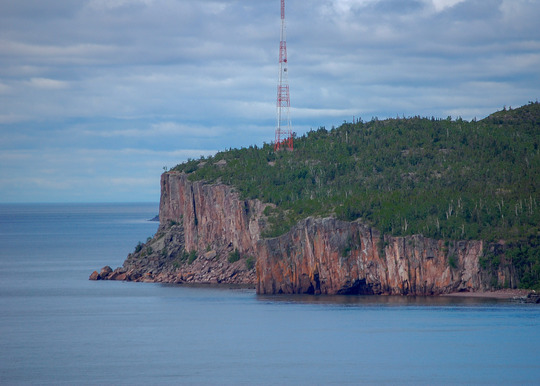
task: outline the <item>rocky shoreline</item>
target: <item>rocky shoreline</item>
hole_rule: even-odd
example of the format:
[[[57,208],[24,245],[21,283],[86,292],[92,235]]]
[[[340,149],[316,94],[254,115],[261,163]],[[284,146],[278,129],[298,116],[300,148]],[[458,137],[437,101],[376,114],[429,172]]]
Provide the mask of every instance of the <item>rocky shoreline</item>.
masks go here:
[[[110,266],[103,267],[99,272],[95,271],[90,275],[89,280],[110,280],[140,282],[153,283],[186,284],[226,284],[243,285],[255,288],[256,277],[254,270],[248,271],[244,269],[232,267],[224,270],[216,269],[213,273],[210,264],[200,263],[192,266],[190,269],[170,270],[164,270],[159,272],[147,271],[144,269],[128,269],[124,267],[119,267],[113,270]]]
[[[94,271],[89,278],[91,280],[111,280],[156,283],[199,285],[232,285],[255,289],[256,285],[256,280],[255,275],[237,275],[239,271],[233,271],[230,276],[223,278],[198,275],[192,272],[186,274],[181,272],[176,274],[171,272],[165,273],[160,273],[155,275],[149,272],[143,273],[119,267],[114,270],[109,266],[105,266],[99,271]],[[531,303],[540,304],[540,293],[534,291],[523,289],[500,289],[502,290],[469,292],[465,291],[461,292],[456,292],[439,295],[445,297],[468,298],[486,298],[517,301],[525,303]]]

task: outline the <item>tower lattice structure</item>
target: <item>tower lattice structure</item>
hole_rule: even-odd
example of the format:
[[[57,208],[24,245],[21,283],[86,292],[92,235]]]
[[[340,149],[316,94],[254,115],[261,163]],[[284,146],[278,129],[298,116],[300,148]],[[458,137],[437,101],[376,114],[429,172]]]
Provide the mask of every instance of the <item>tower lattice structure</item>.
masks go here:
[[[277,89],[277,125],[275,135],[274,151],[278,151],[284,149],[293,150],[293,140],[290,116],[290,99],[288,79],[288,66],[286,40],[285,4],[285,0],[281,0],[281,30],[280,37],[279,60],[279,81]]]

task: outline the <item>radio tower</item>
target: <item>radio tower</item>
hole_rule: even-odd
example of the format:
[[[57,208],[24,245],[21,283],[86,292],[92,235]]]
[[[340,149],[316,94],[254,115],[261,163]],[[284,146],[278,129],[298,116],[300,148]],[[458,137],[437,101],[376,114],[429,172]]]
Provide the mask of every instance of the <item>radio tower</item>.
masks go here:
[[[274,150],[287,149],[291,151],[293,150],[293,142],[290,117],[290,104],[287,62],[286,35],[285,10],[285,0],[281,0],[281,28],[280,39],[279,62],[279,82],[277,90],[277,126],[275,136]]]

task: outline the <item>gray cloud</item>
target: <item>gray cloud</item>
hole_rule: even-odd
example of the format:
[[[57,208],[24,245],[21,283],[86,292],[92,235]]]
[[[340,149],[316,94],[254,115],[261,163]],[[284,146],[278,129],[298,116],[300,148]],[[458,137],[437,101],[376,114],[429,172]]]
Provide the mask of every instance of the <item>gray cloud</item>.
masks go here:
[[[188,153],[173,153],[178,149],[189,149],[190,154],[273,141],[279,34],[279,1],[261,0],[82,0],[20,1],[0,0],[0,151],[29,158],[26,171],[37,181],[41,176],[29,166],[33,163],[43,163],[46,170],[56,170],[52,154],[66,153],[76,157],[78,148],[88,151],[88,157],[103,158],[101,153],[129,148],[151,155],[158,166],[164,154],[178,154],[180,163]],[[293,127],[299,134],[322,125],[336,125],[355,116],[364,118],[408,115],[482,117],[506,105],[517,106],[537,99],[540,88],[540,32],[536,26],[540,2],[528,0],[321,0],[307,1],[287,0],[287,30]],[[14,161],[0,170],[0,179],[13,181],[22,170]],[[12,200],[25,185],[23,180],[0,192],[0,201]],[[126,170],[101,168],[105,181],[124,181]],[[161,167],[151,170],[149,164],[140,165],[140,173],[158,180]],[[66,173],[49,173],[47,179],[61,186]],[[136,155],[123,152],[126,162],[137,163]],[[76,174],[78,164],[66,162],[65,168]],[[121,193],[115,199],[137,200]],[[120,161],[114,157],[105,157],[113,164]],[[148,189],[145,198],[156,192]],[[59,199],[69,195],[64,190]]]

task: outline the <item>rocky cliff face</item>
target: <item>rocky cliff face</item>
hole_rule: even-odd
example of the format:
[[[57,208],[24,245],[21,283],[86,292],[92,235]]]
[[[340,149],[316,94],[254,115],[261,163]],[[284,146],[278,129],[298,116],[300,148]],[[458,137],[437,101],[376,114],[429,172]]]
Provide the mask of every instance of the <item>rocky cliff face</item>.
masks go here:
[[[238,194],[228,186],[220,184],[209,185],[201,182],[190,182],[185,174],[170,172],[162,174],[161,185],[160,214],[159,214],[161,227],[171,223],[180,223],[184,229],[184,243],[187,250],[195,250],[199,252],[212,248],[220,252],[238,250],[241,255],[255,255],[255,246],[260,237],[261,229],[261,218],[264,205],[258,200],[240,200]]]
[[[475,291],[488,289],[493,278],[482,271],[479,262],[485,247],[482,241],[460,241],[446,242],[425,238],[420,235],[401,237],[383,236],[376,230],[358,221],[346,222],[331,218],[309,218],[300,222],[289,232],[277,238],[263,239],[261,235],[265,222],[263,211],[266,205],[256,200],[242,200],[230,186],[189,181],[184,173],[169,172],[163,174],[161,180],[160,227],[153,239],[137,248],[136,252],[129,255],[123,266],[114,270],[107,268],[93,274],[93,279],[108,279],[164,282],[233,283],[257,285],[257,293],[369,294],[433,295],[461,291]],[[500,284],[515,281],[512,271],[501,264],[497,279]]]
[[[220,184],[205,184],[201,182],[191,182],[184,173],[170,172],[161,175],[160,224],[157,232],[151,240],[137,247],[135,252],[129,255],[122,267],[112,271],[106,267],[100,273],[94,272],[94,279],[130,280],[137,281],[180,283],[214,283],[255,284],[255,249],[260,236],[261,216],[264,206],[260,201],[240,200],[239,195],[230,187]]]
[[[479,241],[444,243],[440,241],[425,238],[419,235],[404,237],[381,236],[378,231],[359,222],[343,222],[333,218],[315,219],[310,218],[301,222],[289,233],[279,238],[259,243],[257,268],[257,289],[260,293],[370,294],[430,295],[460,291],[474,291],[482,288],[482,280],[478,262],[483,250],[483,243]]]

